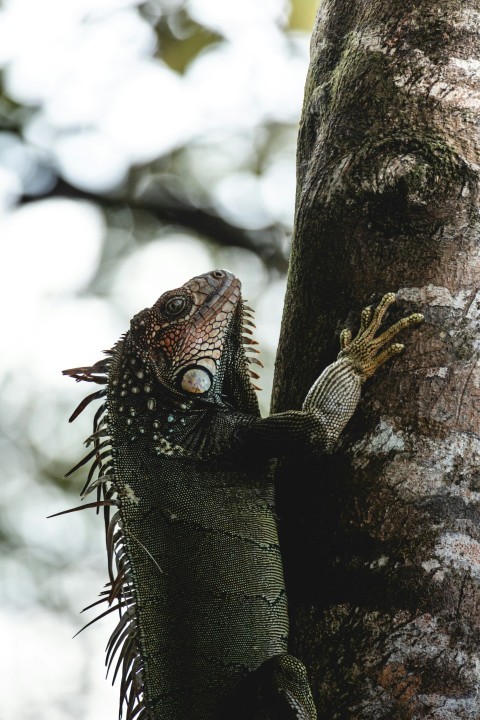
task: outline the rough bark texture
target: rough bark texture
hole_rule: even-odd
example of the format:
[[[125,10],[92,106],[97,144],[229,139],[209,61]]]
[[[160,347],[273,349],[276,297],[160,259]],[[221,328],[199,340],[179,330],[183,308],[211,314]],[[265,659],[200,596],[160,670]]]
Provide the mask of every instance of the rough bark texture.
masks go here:
[[[424,311],[426,324],[406,337],[407,351],[369,382],[359,411],[347,428],[338,451],[319,462],[298,459],[280,472],[278,498],[292,626],[292,649],[309,667],[320,718],[474,720],[480,717],[480,428],[480,375],[478,367],[480,302],[480,263],[478,187],[480,156],[480,2],[455,0],[322,0],[312,41],[312,54],[299,140],[296,230],[277,368],[273,411],[299,407],[317,372],[336,356],[339,330],[358,317],[358,310],[387,291],[399,289],[397,313]]]

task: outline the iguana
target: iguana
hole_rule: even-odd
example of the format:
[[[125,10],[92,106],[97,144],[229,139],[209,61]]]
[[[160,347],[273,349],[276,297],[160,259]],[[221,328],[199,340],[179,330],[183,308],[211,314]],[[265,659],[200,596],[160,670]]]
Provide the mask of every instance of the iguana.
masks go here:
[[[70,473],[93,460],[81,498],[96,490],[97,500],[80,507],[104,507],[110,580],[98,603],[107,603],[106,613],[119,610],[119,621],[107,645],[106,664],[121,675],[120,710],[128,720],[213,720],[221,718],[314,720],[316,713],[303,664],[288,653],[287,605],[277,533],[273,484],[269,468],[270,459],[292,452],[329,453],[358,403],[362,384],[382,364],[404,348],[400,343],[388,344],[399,331],[422,320],[420,313],[407,316],[376,337],[386,310],[396,296],[386,294],[376,308],[365,308],[355,340],[347,329],[340,334],[341,351],[336,361],[325,369],[310,390],[301,409],[260,418],[250,365],[259,363],[251,333],[251,311],[242,301],[240,281],[228,271],[217,270],[192,278],[180,288],[164,293],[155,304],[134,316],[129,329],[104,359],[91,366],[64,370],[66,375],[107,386],[85,398],[69,420],[73,420],[93,399],[102,398],[89,440],[94,447]]]

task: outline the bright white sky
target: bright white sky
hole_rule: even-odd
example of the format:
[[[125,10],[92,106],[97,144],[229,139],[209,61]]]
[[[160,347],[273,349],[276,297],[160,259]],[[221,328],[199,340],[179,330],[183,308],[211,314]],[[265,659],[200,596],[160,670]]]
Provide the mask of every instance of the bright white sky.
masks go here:
[[[90,298],[83,292],[95,272],[104,243],[110,241],[102,213],[90,203],[53,199],[15,209],[15,201],[23,191],[48,186],[53,178],[45,158],[57,165],[67,180],[89,191],[107,191],[121,184],[132,164],[146,162],[190,140],[198,140],[191,153],[192,171],[199,183],[207,182],[221,211],[233,221],[255,229],[275,220],[292,221],[294,190],[294,146],[283,148],[260,178],[240,168],[254,128],[263,121],[295,122],[299,115],[307,63],[307,38],[286,38],[277,25],[287,11],[284,0],[242,0],[242,4],[218,0],[188,0],[191,16],[227,37],[225,43],[202,54],[181,77],[152,57],[156,39],[150,27],[138,14],[134,0],[5,0],[0,11],[0,60],[9,97],[22,104],[38,106],[26,132],[30,147],[8,133],[0,134],[0,299],[3,341],[0,365],[4,410],[12,420],[10,436],[2,446],[2,493],[6,499],[5,524],[14,528],[27,552],[58,553],[67,568],[51,579],[52,594],[60,581],[73,609],[93,601],[103,582],[101,527],[93,540],[87,536],[85,523],[70,516],[46,523],[45,515],[63,508],[61,494],[35,485],[35,471],[26,457],[10,455],[9,443],[21,443],[22,427],[15,423],[28,410],[31,436],[51,460],[81,450],[78,433],[87,435],[88,421],[76,430],[47,411],[62,411],[63,419],[85,391],[62,378],[60,369],[99,360],[101,350],[113,344],[136,311],[154,302],[160,293],[216,266],[228,267],[243,279],[246,296],[257,309],[257,336],[272,353],[278,334],[284,287],[281,282],[267,286],[262,264],[248,253],[234,250],[211,251],[190,236],[169,233],[139,250],[114,272],[109,298]],[[35,583],[18,561],[0,558],[5,606],[0,612],[1,641],[15,651],[0,653],[0,675],[4,686],[1,719],[104,720],[115,718],[118,689],[112,691],[103,678],[103,653],[108,623],[70,641],[76,629],[69,618],[37,608]],[[94,571],[81,562],[93,544],[99,548]],[[198,159],[214,148],[213,161],[206,167]],[[26,503],[18,508],[19,492]]]

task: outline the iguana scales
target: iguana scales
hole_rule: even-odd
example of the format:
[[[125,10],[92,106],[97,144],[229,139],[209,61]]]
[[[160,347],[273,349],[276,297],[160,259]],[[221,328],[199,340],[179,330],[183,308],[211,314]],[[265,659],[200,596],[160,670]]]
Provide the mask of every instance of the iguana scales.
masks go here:
[[[110,581],[99,602],[118,612],[119,621],[108,643],[106,663],[121,677],[120,712],[127,720],[212,720],[223,718],[312,720],[316,715],[304,665],[288,653],[287,605],[277,533],[270,459],[295,451],[318,453],[330,451],[358,403],[362,383],[384,362],[402,350],[403,345],[389,342],[400,330],[422,320],[421,314],[410,314],[376,337],[385,312],[396,296],[387,293],[376,308],[365,308],[357,337],[344,329],[338,359],[324,370],[307,395],[302,409],[260,418],[250,366],[260,361],[250,355],[256,343],[250,338],[251,310],[242,302],[240,281],[228,271],[217,270],[193,278],[180,288],[164,293],[154,305],[135,315],[128,331],[96,365],[63,371],[74,378],[106,385],[86,398],[69,419],[73,420],[91,400],[102,398],[88,442],[94,447],[72,471],[93,460],[81,498],[96,491],[98,499],[85,505],[104,507]]]

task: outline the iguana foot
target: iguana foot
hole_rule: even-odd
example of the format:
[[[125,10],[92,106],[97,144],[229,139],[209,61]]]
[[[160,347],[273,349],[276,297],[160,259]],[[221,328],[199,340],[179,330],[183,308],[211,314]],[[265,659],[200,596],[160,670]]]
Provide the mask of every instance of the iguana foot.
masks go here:
[[[317,716],[315,707],[311,693],[306,670],[302,662],[293,656],[285,653],[271,657],[247,677],[236,693],[236,697],[230,698],[230,712],[222,714],[222,720],[228,716],[229,720],[316,720]]]
[[[347,329],[342,330],[340,337],[341,351],[337,358],[350,360],[352,364],[363,379],[372,376],[381,365],[404,349],[404,345],[400,343],[394,343],[385,347],[390,340],[402,330],[412,325],[422,322],[425,317],[419,313],[414,313],[398,321],[380,335],[375,337],[388,308],[395,300],[395,293],[387,293],[382,299],[376,308],[370,306],[362,310],[360,328],[356,337],[352,340],[351,332]]]
[[[260,681],[260,693],[263,703],[267,705],[267,712],[264,720],[316,720],[317,715],[309,684],[306,668],[300,660],[290,654],[281,654],[268,659],[258,670]]]

